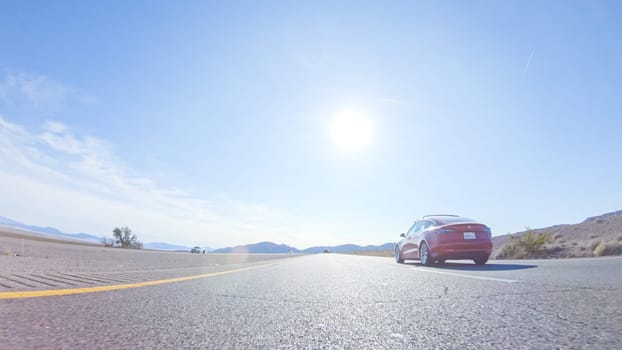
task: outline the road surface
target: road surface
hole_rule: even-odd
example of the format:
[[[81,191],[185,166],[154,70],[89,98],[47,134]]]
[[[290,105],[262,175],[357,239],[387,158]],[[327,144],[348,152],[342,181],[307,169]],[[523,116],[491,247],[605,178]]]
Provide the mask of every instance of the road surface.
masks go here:
[[[320,254],[202,268],[203,276],[188,280],[118,290],[70,295],[0,300],[0,345],[7,349],[59,349],[63,348],[96,349],[154,348],[273,349],[567,349],[622,349],[622,257],[557,260],[493,261],[482,267],[467,263],[451,263],[441,267],[424,267],[414,263],[400,265],[387,258],[329,254]],[[229,274],[209,274],[216,268]]]

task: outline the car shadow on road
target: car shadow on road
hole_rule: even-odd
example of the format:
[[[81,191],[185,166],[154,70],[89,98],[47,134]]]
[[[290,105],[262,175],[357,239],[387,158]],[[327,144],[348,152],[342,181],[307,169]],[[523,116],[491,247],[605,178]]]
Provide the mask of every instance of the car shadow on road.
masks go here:
[[[536,268],[538,267],[538,265],[526,264],[510,264],[490,262],[484,265],[476,265],[472,263],[466,263],[446,262],[442,264],[434,264],[426,267],[438,269],[450,270],[469,271],[497,271],[518,270]],[[424,266],[418,262],[414,263],[406,263],[407,265],[418,266]]]

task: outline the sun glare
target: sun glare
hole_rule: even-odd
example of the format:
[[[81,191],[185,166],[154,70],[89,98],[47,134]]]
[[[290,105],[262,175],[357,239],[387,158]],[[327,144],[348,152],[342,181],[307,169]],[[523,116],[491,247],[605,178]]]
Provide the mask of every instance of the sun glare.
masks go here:
[[[335,143],[339,148],[351,151],[357,150],[365,147],[370,143],[372,136],[372,124],[370,120],[365,114],[352,111],[346,111],[336,115],[330,126],[330,130],[332,138]]]

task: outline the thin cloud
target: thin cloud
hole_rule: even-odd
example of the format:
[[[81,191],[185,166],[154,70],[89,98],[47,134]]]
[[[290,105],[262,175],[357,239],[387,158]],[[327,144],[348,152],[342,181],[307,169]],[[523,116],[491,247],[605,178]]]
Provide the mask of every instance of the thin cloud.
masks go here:
[[[24,100],[30,105],[38,106],[51,101],[61,101],[66,100],[69,96],[76,92],[71,88],[55,82],[45,76],[39,75],[30,75],[23,73],[8,72],[0,82],[0,98],[7,100]]]
[[[29,74],[22,72],[9,72],[5,73],[4,77],[0,81],[0,101],[13,103],[31,107],[42,107],[70,103],[88,104],[96,102],[97,98],[83,93],[72,87],[62,84],[51,79],[44,75]]]
[[[269,240],[302,246],[306,244],[335,243],[334,230],[358,232],[350,223],[308,223],[313,221],[273,208],[262,203],[250,202],[221,195],[213,198],[198,198],[177,188],[167,188],[146,177],[138,175],[117,156],[109,143],[93,136],[76,134],[70,126],[54,121],[46,122],[37,133],[0,116],[0,193],[4,193],[0,206],[0,214],[35,224],[54,225],[67,231],[85,231],[106,236],[114,225],[129,225],[146,241],[155,240],[175,243],[219,246]]]
[[[224,231],[236,237],[235,231],[246,224],[233,221],[211,207],[221,207],[225,204],[243,212],[247,208],[235,208],[236,203],[212,203],[192,197],[178,190],[161,189],[153,181],[147,178],[133,175],[113,153],[108,143],[95,137],[74,135],[69,127],[59,122],[48,122],[43,128],[43,133],[37,133],[26,130],[23,126],[10,122],[0,116],[0,135],[2,139],[0,146],[0,157],[1,171],[36,182],[63,192],[77,192],[88,198],[93,202],[109,202],[102,207],[108,207],[119,203],[136,208],[143,212],[140,216],[163,216],[161,222],[176,222],[179,227],[194,227],[203,225],[205,231],[212,231],[217,228],[220,232]],[[168,227],[158,233],[157,225],[148,224],[143,226],[143,231],[150,231],[155,236],[161,235],[173,227]],[[33,200],[53,201],[49,198],[38,198]],[[112,216],[104,219],[114,225]],[[184,241],[190,241],[191,234]],[[267,212],[263,210],[262,215],[266,216]],[[106,213],[102,213],[102,217],[107,217]],[[189,218],[192,222],[184,223]],[[71,216],[67,213],[59,215]],[[239,232],[238,240],[243,232]],[[4,183],[1,187],[9,186]],[[135,223],[139,226],[144,223]]]

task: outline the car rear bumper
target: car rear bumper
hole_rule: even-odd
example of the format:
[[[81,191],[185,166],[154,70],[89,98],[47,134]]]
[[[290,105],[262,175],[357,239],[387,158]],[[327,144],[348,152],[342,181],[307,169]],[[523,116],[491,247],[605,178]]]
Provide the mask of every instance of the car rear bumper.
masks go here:
[[[476,259],[488,257],[490,256],[492,249],[492,242],[471,242],[469,243],[449,243],[436,246],[430,249],[430,254],[433,258],[438,259],[450,260],[455,259],[457,260],[462,259]]]

